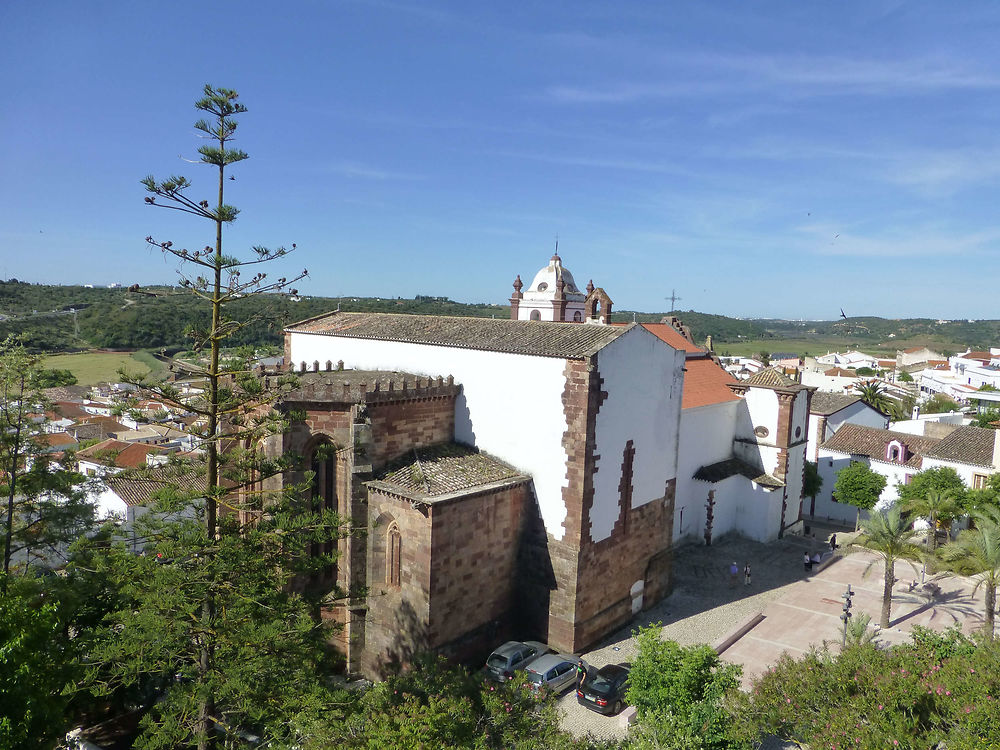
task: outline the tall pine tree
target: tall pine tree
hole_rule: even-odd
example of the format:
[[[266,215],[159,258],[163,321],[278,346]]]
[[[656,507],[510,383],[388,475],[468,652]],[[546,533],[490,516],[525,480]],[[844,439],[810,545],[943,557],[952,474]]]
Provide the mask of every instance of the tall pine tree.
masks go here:
[[[195,107],[207,116],[194,125],[210,142],[198,148],[202,162],[217,171],[217,197],[211,201],[188,197],[193,183],[181,176],[143,179],[148,203],[202,218],[214,229],[214,244],[194,252],[148,236],[147,243],[180,261],[181,285],[212,312],[208,328],[191,332],[193,349],[203,355],[203,395],[187,400],[173,384],[132,379],[143,391],[199,414],[204,461],[172,461],[166,466],[141,472],[154,511],[137,522],[137,535],[146,548],[139,556],[123,544],[116,545],[97,562],[121,588],[122,605],[108,617],[105,635],[92,650],[89,689],[106,692],[138,687],[151,698],[137,748],[215,747],[219,738],[260,737],[274,747],[295,745],[301,717],[331,710],[331,697],[323,686],[323,670],[329,663],[324,630],[316,616],[320,593],[293,583],[334,561],[334,553],[310,555],[309,550],[337,548],[332,542],[346,530],[345,522],[330,511],[312,511],[307,487],[284,484],[284,489],[264,493],[264,479],[294,468],[294,457],[265,458],[259,448],[264,437],[287,427],[271,405],[295,379],[289,375],[268,391],[250,369],[251,352],[226,353],[224,345],[252,321],[227,316],[227,305],[246,296],[296,292],[290,286],[307,273],[272,281],[256,266],[280,259],[290,251],[255,246],[245,259],[223,251],[224,228],[237,219],[238,210],[225,202],[227,168],[249,157],[233,146],[238,116],[246,112],[235,91],[207,86]]]

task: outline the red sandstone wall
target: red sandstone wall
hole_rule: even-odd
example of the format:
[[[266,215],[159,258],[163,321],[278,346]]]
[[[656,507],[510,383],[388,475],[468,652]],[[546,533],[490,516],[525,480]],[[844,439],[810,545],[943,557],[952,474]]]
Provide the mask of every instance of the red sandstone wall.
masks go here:
[[[389,665],[407,664],[415,653],[426,649],[429,644],[427,625],[430,599],[431,521],[420,510],[411,506],[410,502],[373,490],[369,500],[371,524],[368,540],[368,607],[365,626],[365,647],[362,659],[363,671],[369,676],[383,675]],[[387,585],[385,577],[385,536],[392,520],[398,525],[402,539],[401,546],[400,587]]]
[[[454,398],[429,398],[402,402],[369,405],[369,413],[372,428],[373,444],[370,455],[373,465],[378,466],[391,461],[410,450],[453,440],[454,431]]]
[[[527,483],[485,494],[476,495],[462,500],[432,507],[431,587],[429,631],[430,642],[436,647],[461,639],[472,631],[492,625],[494,631],[505,628],[517,582],[516,570],[522,509],[529,497]],[[468,643],[463,651],[475,650],[475,644]],[[491,649],[495,643],[479,647]]]

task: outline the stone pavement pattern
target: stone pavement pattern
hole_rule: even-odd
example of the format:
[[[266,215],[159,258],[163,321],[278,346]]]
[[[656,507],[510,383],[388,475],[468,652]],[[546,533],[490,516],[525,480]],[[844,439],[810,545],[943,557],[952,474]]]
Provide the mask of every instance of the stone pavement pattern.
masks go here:
[[[855,592],[853,613],[867,612],[876,624],[881,612],[882,566],[877,560],[865,576],[873,555],[864,551],[852,551],[814,575],[803,570],[802,552],[827,550],[824,533],[816,540],[792,536],[766,545],[735,537],[716,542],[712,547],[692,546],[677,549],[674,593],[582,656],[596,668],[611,663],[630,663],[636,654],[632,629],[662,621],[662,635],[683,645],[719,642],[756,614],[763,613],[765,619],[723,653],[722,658],[744,667],[744,685],[778,659],[782,651],[797,656],[826,641],[839,648],[841,596],[849,582]],[[891,627],[880,635],[881,642],[896,643],[906,640],[914,623],[941,630],[957,623],[967,632],[982,626],[983,592],[973,595],[968,580],[956,578],[939,580],[940,592],[935,598],[924,587],[909,591],[909,582],[921,576],[904,561],[896,564],[897,583],[893,600]],[[574,689],[558,700],[564,727],[580,737],[589,733],[607,739],[625,736],[617,717],[604,717],[578,705]],[[742,568],[748,561],[752,567],[752,585],[744,586]],[[741,572],[734,587],[730,579],[729,566],[735,560]],[[838,539],[846,545],[853,536],[838,532]]]

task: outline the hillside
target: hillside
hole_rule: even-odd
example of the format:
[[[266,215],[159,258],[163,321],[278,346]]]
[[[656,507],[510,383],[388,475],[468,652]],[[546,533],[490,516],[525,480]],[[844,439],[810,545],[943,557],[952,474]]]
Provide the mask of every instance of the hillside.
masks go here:
[[[18,333],[33,350],[54,352],[98,348],[125,349],[184,349],[191,344],[186,332],[207,324],[209,308],[175,287],[146,287],[138,294],[119,289],[33,284],[12,280],[0,283],[0,337]],[[719,353],[748,354],[762,350],[817,354],[832,350],[851,348],[892,356],[897,348],[925,344],[947,355],[967,347],[985,348],[1000,341],[1000,320],[938,322],[930,319],[897,320],[869,317],[832,321],[794,321],[770,319],[740,319],[688,310],[675,312],[691,329],[694,339],[700,343],[710,334]],[[235,301],[228,310],[234,318],[252,321],[231,341],[235,345],[279,344],[282,326],[333,310],[387,312],[480,317],[507,317],[507,305],[458,303],[441,297],[419,296],[413,299],[303,297],[295,301],[279,295],[266,295]],[[619,311],[613,314],[614,322],[658,322],[666,313]]]

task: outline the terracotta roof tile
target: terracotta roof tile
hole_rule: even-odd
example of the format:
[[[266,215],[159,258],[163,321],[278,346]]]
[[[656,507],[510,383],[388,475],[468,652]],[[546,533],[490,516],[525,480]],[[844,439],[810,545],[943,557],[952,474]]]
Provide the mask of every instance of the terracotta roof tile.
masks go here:
[[[148,505],[152,503],[156,493],[168,487],[175,487],[186,493],[203,492],[206,486],[205,474],[196,468],[172,467],[158,467],[140,472],[126,471],[109,477],[105,480],[108,486],[129,506]]]
[[[53,448],[58,447],[64,447],[77,444],[77,440],[66,432],[59,432],[55,433],[47,433],[41,436],[41,441]]]
[[[819,415],[831,415],[861,400],[859,396],[855,395],[816,391],[812,397],[810,407],[810,412]]]
[[[741,385],[785,389],[802,389],[804,386],[780,372],[775,368],[767,368],[758,372],[742,382]]]
[[[495,458],[470,447],[453,443],[447,443],[414,451],[387,466],[368,484],[377,489],[381,489],[415,499],[429,500],[472,490],[501,482],[528,480],[521,472]]]
[[[938,443],[938,439],[904,433],[856,424],[849,423],[841,426],[833,436],[823,443],[820,447],[841,453],[867,456],[872,459],[885,462],[889,443],[895,440],[906,446],[911,454],[904,464],[918,469],[922,464],[922,458]]]
[[[687,339],[671,325],[664,323],[641,323],[642,327],[654,334],[655,336],[671,346],[675,349],[690,352],[705,352],[704,348],[697,345]]]
[[[71,419],[77,419],[89,416],[91,415],[84,409],[81,404],[67,401],[61,401],[53,403],[53,408],[56,413],[63,417]]]
[[[823,372],[825,376],[854,377],[858,377],[856,370],[835,367]]]
[[[88,448],[78,453],[77,457],[92,461],[109,464],[121,468],[133,468],[146,465],[146,456],[151,453],[160,454],[165,450],[156,446],[139,443],[128,443],[113,439],[107,439]]]
[[[970,426],[961,426],[939,441],[926,455],[931,457],[979,466],[990,467],[993,463],[994,440],[997,434],[995,430]]]
[[[683,409],[693,408],[730,401],[739,400],[739,396],[727,387],[727,383],[735,383],[739,381],[726,371],[713,360],[706,358],[689,358],[685,364],[686,372],[684,378],[682,404]]]
[[[355,313],[335,312],[294,324],[284,330],[340,337],[383,340],[540,356],[581,359],[591,356],[615,339],[627,332],[636,325],[616,326],[482,318],[374,313]]]

